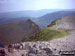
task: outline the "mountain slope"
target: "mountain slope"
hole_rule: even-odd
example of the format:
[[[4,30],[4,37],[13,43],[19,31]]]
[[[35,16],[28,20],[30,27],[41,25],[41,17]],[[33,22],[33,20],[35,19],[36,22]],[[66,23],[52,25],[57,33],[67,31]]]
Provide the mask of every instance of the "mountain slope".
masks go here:
[[[75,11],[57,11],[59,12],[50,13],[45,15],[41,17],[38,17],[37,20],[33,21],[36,22],[41,28],[45,27],[49,26],[47,25],[49,24],[56,19],[59,18],[66,16],[75,16]]]
[[[60,30],[64,29],[67,30],[65,29],[71,30],[75,30],[75,16],[66,16],[68,17],[63,17],[59,19],[56,19],[56,20],[51,23],[53,24],[47,25],[53,29],[62,29]]]
[[[44,28],[46,29],[41,29],[40,31],[35,34],[35,36],[29,38],[33,39],[30,41],[50,41],[51,40],[60,38],[67,35],[69,33],[63,30],[55,30],[48,28]]]
[[[69,17],[64,17],[60,19],[58,19],[54,22],[56,22],[56,24],[52,26],[51,24],[53,30],[54,29],[59,30],[57,29],[62,30],[70,30],[69,33],[70,34],[62,38],[57,39],[50,41],[51,45],[51,47],[58,50],[58,51],[62,50],[60,51],[74,51],[75,49],[75,16],[67,16]],[[50,25],[49,24],[49,26],[50,26]]]
[[[50,44],[50,46],[51,48],[57,51],[74,51],[75,49],[75,16],[65,16],[67,17],[63,17],[59,19],[57,19],[50,24],[49,24],[47,28],[42,29],[37,33],[33,39],[33,40],[38,41],[43,41],[41,40],[46,41]],[[61,37],[62,37],[62,38],[61,39]]]
[[[0,42],[4,43],[5,44],[16,43],[17,42],[24,41],[28,41],[30,39],[28,37],[35,34],[39,29],[39,27],[33,22],[29,19],[28,20],[24,20],[16,21],[10,21],[6,23],[0,24]],[[24,40],[23,41],[23,39],[24,39]]]
[[[69,33],[70,32],[74,30],[75,30],[75,16],[68,16],[66,17],[65,17],[58,19],[54,21],[49,25],[48,26],[47,28],[42,29],[37,33],[36,34],[36,35],[32,37],[32,40],[37,41],[48,41],[54,39],[63,37],[68,35]]]

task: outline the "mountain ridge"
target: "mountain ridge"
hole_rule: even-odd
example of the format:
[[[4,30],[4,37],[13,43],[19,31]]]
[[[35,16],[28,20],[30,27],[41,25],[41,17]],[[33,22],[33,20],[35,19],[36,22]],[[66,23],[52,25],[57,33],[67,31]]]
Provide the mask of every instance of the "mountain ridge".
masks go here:
[[[38,25],[37,25],[29,19],[27,20],[14,21],[1,24],[0,25],[0,42],[4,43],[5,44],[10,44],[15,43],[23,41],[21,40],[25,41],[28,41],[29,40],[28,37],[35,34],[39,29]],[[23,40],[23,39],[24,39],[25,40]]]
[[[48,23],[49,24],[56,19],[59,18],[66,16],[75,16],[75,11],[57,11],[59,12],[50,13],[45,15],[41,17],[36,18],[39,19],[34,21],[35,22],[42,28],[45,27],[47,27]]]
[[[42,12],[39,13],[42,13],[42,15],[42,16],[37,17],[33,16],[35,17],[26,16],[27,14],[23,12],[13,13],[15,12],[6,14],[4,15],[3,13],[3,17],[1,14],[0,19],[0,23],[3,23],[7,21],[16,21],[14,20],[18,21],[17,20],[25,19],[29,19],[29,18],[33,21],[38,25],[39,25],[40,28],[43,28],[48,27],[46,26],[54,20],[58,18],[60,18],[66,16],[75,16],[75,10],[67,10],[69,11],[65,10],[61,10],[63,11],[58,11],[50,13],[48,11],[46,15],[46,13],[46,12]],[[32,14],[37,15],[38,13],[34,13]],[[44,13],[45,13],[45,15],[43,15],[43,14]],[[25,14],[26,14],[26,15],[25,16]],[[19,17],[19,15],[20,15],[20,16]],[[40,15],[40,14],[39,14],[39,15]]]

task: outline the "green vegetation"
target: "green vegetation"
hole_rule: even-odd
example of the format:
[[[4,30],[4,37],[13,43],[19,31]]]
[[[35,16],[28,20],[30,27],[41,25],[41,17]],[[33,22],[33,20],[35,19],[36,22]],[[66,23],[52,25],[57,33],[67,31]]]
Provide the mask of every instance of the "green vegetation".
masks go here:
[[[55,19],[55,20],[51,22],[52,23],[48,25],[48,27],[52,27],[52,26],[56,25],[56,21],[61,20],[61,18],[59,18]]]
[[[50,27],[54,25],[56,25],[56,20],[55,20],[53,21],[52,22],[50,25],[47,26]]]
[[[31,37],[32,41],[48,41],[54,39],[63,37],[69,33],[63,30],[53,30],[49,28],[45,28],[43,29],[42,29],[37,33],[36,34],[34,37]]]

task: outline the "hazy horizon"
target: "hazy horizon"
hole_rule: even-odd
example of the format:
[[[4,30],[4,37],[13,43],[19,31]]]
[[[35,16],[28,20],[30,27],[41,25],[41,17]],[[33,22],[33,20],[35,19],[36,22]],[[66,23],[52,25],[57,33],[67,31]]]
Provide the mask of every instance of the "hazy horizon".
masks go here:
[[[75,5],[74,7],[75,4],[75,0],[0,0],[0,13],[5,12],[19,11],[32,10],[37,10],[50,9],[63,9],[61,10],[66,9],[75,9]]]
[[[53,10],[58,11],[67,10],[71,10],[69,9],[41,9],[37,10],[20,10],[12,11],[8,11],[0,12],[1,13],[5,13],[16,12],[24,11],[28,12],[32,12],[43,11],[48,11]]]

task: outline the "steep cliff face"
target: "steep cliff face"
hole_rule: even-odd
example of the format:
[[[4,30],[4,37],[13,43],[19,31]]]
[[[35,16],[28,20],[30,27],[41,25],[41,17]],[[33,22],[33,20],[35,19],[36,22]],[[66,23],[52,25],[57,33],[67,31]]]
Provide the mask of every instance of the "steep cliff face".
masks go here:
[[[33,22],[29,19],[27,20],[22,20],[16,21],[8,22],[1,24],[0,25],[0,42],[6,44],[14,43],[22,41],[28,41],[30,39],[27,37],[31,37],[30,36],[35,34],[39,29],[39,27]]]
[[[50,26],[55,29],[67,29],[74,30],[75,28],[75,16],[66,16],[68,17],[63,17],[60,19],[58,19],[53,22],[51,22],[53,23],[47,26]]]

